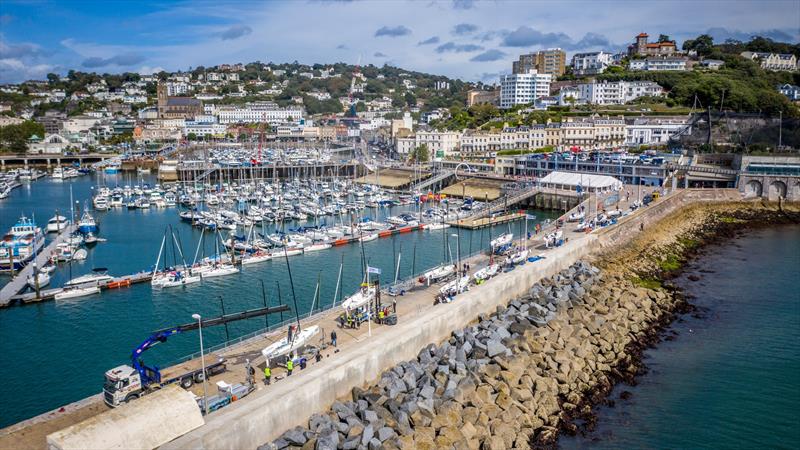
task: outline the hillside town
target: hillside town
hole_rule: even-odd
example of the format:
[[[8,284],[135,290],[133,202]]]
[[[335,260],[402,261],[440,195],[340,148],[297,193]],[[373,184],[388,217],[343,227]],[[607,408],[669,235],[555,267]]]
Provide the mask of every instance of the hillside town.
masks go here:
[[[662,34],[654,43],[647,33],[639,33],[624,52],[568,53],[558,47],[520,55],[511,64],[511,73],[502,76],[493,84],[471,83],[383,66],[322,65],[237,63],[173,73],[101,75],[70,71],[65,77],[50,73],[47,80],[0,86],[0,127],[29,125],[22,134],[8,132],[0,136],[0,152],[48,155],[152,150],[167,145],[217,141],[242,142],[258,140],[344,142],[361,139],[391,147],[397,156],[408,158],[417,148],[424,147],[436,158],[489,161],[503,151],[557,151],[569,149],[659,148],[665,146],[670,137],[686,128],[692,113],[703,109],[696,95],[691,109],[677,103],[674,92],[682,86],[664,86],[640,74],[720,72],[726,62],[712,57],[710,38],[702,36],[679,49],[677,42]],[[739,64],[750,60],[766,72],[798,74],[798,60],[794,54],[746,51],[724,57]],[[452,126],[454,115],[489,106],[491,117],[483,123]],[[800,89],[791,82],[773,86],[787,101],[787,109],[800,98]],[[671,106],[653,109],[652,105]]]

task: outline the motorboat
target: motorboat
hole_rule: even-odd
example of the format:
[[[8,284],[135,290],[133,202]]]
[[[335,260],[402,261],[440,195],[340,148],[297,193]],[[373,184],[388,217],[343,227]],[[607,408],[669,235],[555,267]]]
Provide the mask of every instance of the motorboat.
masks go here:
[[[439,292],[444,295],[456,295],[464,291],[468,288],[470,280],[470,276],[466,275],[456,279],[449,282],[440,288]]]
[[[84,260],[88,257],[88,253],[86,249],[80,248],[73,252],[71,260],[80,261]]]
[[[91,233],[87,233],[84,239],[84,243],[88,246],[91,246],[96,244],[99,240],[94,234],[90,232]]]
[[[93,198],[93,205],[94,209],[100,211],[104,211],[108,209],[109,207],[109,201],[107,197],[103,195],[99,195]]]
[[[319,326],[315,325],[303,329],[295,333],[291,337],[291,339],[287,336],[276,342],[264,348],[261,352],[267,362],[268,362],[272,359],[282,356],[289,355],[292,351],[300,348],[307,344],[320,331]]]
[[[67,218],[63,216],[57,215],[50,219],[46,227],[46,230],[48,233],[53,232],[59,232],[67,228],[70,222]]]
[[[347,298],[342,303],[342,307],[348,311],[352,311],[362,306],[366,305],[375,298],[376,291],[376,287],[364,285],[358,292]]]
[[[507,233],[503,234],[492,240],[490,242],[491,247],[494,248],[501,247],[510,243],[513,239],[513,233]]]
[[[31,289],[37,289],[37,280],[38,282],[38,288],[40,288],[48,285],[51,279],[49,273],[43,271],[38,273],[35,277],[31,275],[27,277],[27,283]]]
[[[9,269],[13,264],[13,269],[19,269],[26,265],[37,253],[44,246],[45,240],[44,233],[32,220],[23,216],[18,221],[0,241],[0,268]]]
[[[485,281],[494,276],[499,272],[500,268],[500,264],[490,264],[490,265],[479,270],[474,273],[473,276],[475,280],[480,282]]]
[[[451,264],[444,264],[424,273],[422,277],[422,281],[428,284],[438,281],[447,277],[451,275],[455,272],[455,267]]]
[[[74,287],[97,286],[101,286],[114,278],[106,273],[107,269],[103,268],[94,268],[92,273],[86,274],[70,280],[64,284],[64,287]]]
[[[92,286],[88,287],[77,287],[66,289],[54,295],[55,300],[61,300],[82,297],[100,293],[100,288],[97,286]]]

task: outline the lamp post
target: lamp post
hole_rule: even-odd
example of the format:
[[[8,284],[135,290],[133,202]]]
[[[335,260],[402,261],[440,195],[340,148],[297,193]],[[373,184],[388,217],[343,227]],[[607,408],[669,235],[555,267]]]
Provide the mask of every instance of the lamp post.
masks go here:
[[[450,235],[458,240],[457,241],[457,268],[456,272],[458,272],[458,269],[459,271],[461,266],[460,259],[460,234],[456,234],[454,233]]]
[[[207,387],[206,389],[207,381],[207,376],[204,355],[202,328],[201,315],[196,313],[192,314],[192,318],[198,321],[200,344],[201,358],[202,372],[203,376],[204,412],[206,416],[208,413],[208,406]]]

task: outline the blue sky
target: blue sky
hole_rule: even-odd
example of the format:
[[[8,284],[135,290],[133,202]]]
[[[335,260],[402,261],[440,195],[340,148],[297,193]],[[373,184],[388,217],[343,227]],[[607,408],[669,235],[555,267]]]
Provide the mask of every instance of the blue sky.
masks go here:
[[[257,61],[320,63],[361,61],[378,65],[388,64],[470,80],[495,81],[500,73],[510,72],[511,62],[518,54],[542,48],[561,47],[571,54],[580,51],[623,49],[639,31],[657,37],[661,32],[681,41],[709,31],[719,41],[731,37],[745,40],[756,33],[784,41],[800,42],[800,0],[712,1],[661,0],[645,2],[481,0],[386,0],[200,1],[74,1],[0,0],[0,82],[15,82],[31,78],[43,78],[47,72],[63,73],[70,69],[104,72],[176,70],[203,65]]]

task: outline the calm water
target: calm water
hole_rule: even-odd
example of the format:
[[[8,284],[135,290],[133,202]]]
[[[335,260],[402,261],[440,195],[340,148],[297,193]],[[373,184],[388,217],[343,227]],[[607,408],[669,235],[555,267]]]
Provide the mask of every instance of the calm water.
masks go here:
[[[757,231],[737,240],[733,244],[716,248],[696,262],[689,272],[701,275],[701,281],[680,280],[686,293],[697,297],[691,301],[701,309],[702,318],[687,316],[673,325],[672,329],[679,333],[675,340],[662,342],[657,348],[647,352],[646,363],[651,370],[636,387],[618,386],[613,395],[617,406],[599,409],[598,430],[588,438],[563,438],[560,443],[563,448],[661,448],[674,449],[697,448],[796,448],[800,442],[800,384],[800,227],[793,226]],[[623,389],[633,393],[631,400],[621,400],[617,397]]]
[[[246,267],[241,274],[218,278],[182,288],[153,291],[148,283],[80,299],[0,309],[0,428],[99,392],[105,370],[129,361],[130,352],[154,330],[189,322],[194,312],[209,318],[221,314],[220,298],[224,299],[225,311],[230,312],[263,306],[260,281],[264,282],[270,304],[276,304],[279,283],[283,302],[292,305],[291,290],[284,259]],[[101,236],[109,241],[97,244],[84,262],[61,266],[54,276],[52,285],[57,286],[72,277],[87,273],[94,267],[107,267],[111,275],[123,275],[151,269],[155,262],[166,224],[173,224],[181,239],[187,259],[191,260],[201,232],[178,220],[177,208],[133,210],[121,209],[97,213]],[[321,304],[329,308],[333,299],[340,262],[344,260],[342,282],[345,297],[357,290],[361,277],[361,252],[356,244],[289,258],[299,311],[306,314],[310,309],[317,281],[321,279]],[[76,201],[90,199],[92,185],[101,181],[110,186],[133,184],[129,178],[118,175],[102,178],[84,177],[65,182],[41,180],[14,190],[10,197],[0,202],[0,229],[4,232],[13,225],[21,213],[35,217],[41,227],[59,208],[62,213],[69,209],[70,185]],[[400,277],[409,277],[413,267],[419,272],[441,263],[445,250],[443,232],[416,232],[364,243],[369,265],[381,268],[384,280],[393,280],[395,256],[401,252]],[[198,350],[197,334],[189,333],[171,338],[168,344],[148,351],[147,362],[163,365]],[[460,233],[461,253],[466,254],[488,246],[489,230],[470,232],[450,228],[446,234]],[[264,328],[263,317],[229,324],[230,337],[234,338]],[[208,347],[225,341],[224,327],[204,329],[204,338]],[[400,212],[398,208],[378,210],[378,219]],[[534,211],[540,220],[556,216],[554,212]],[[206,254],[213,254],[212,240],[206,235]],[[453,257],[457,254],[456,238],[449,237]],[[509,229],[503,226],[493,231],[494,236]],[[517,236],[522,223],[511,225]],[[281,319],[277,316],[268,318],[273,324]],[[8,277],[0,277],[0,285],[8,281]],[[411,261],[414,247],[417,259]],[[375,214],[365,209],[363,215]]]

